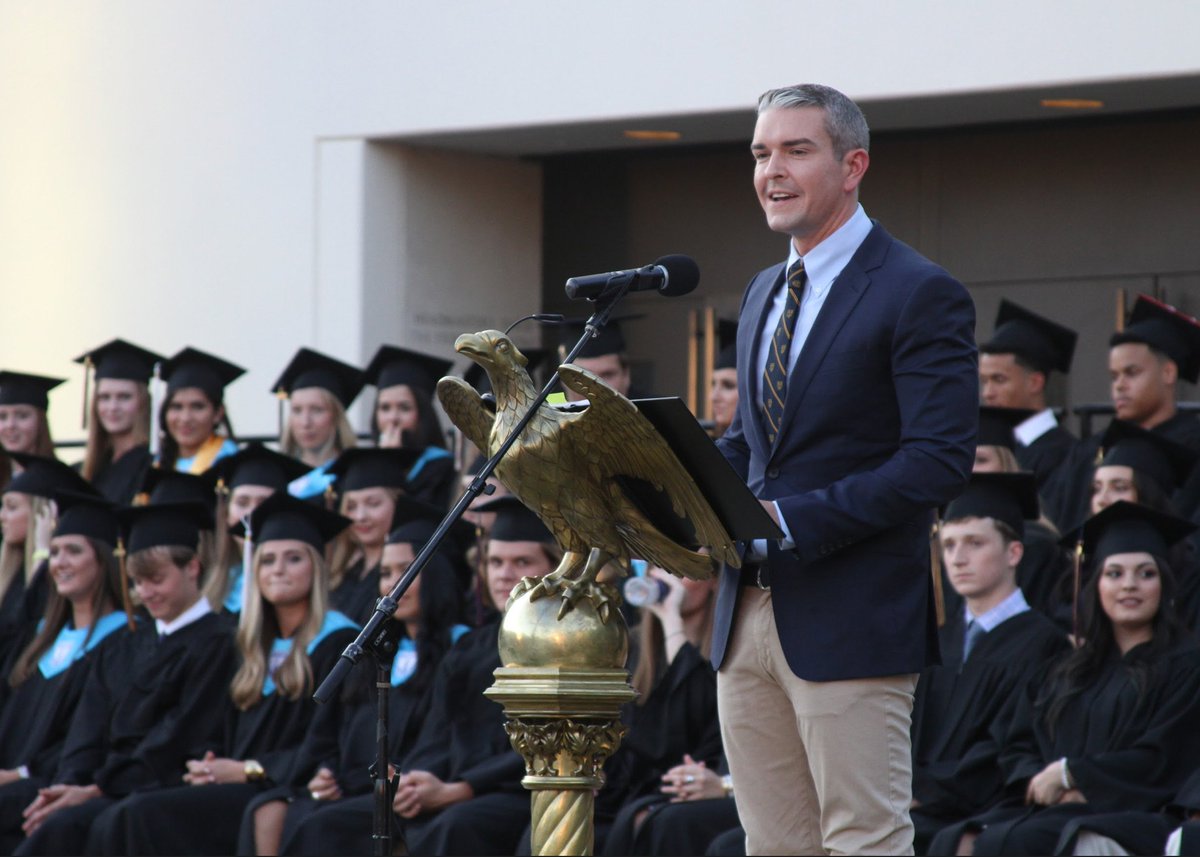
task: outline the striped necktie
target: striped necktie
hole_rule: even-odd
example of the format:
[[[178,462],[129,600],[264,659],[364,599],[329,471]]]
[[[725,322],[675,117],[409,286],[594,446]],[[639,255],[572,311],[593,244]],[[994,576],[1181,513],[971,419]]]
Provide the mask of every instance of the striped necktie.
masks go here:
[[[768,442],[774,444],[782,422],[785,402],[790,349],[806,278],[803,260],[798,260],[788,269],[787,284],[787,296],[784,309],[772,338],[763,377],[763,406]]]

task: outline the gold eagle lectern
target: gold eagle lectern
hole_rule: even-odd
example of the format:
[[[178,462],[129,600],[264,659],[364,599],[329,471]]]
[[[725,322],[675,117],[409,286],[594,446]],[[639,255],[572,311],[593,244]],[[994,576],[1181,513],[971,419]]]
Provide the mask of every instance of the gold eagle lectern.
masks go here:
[[[565,553],[560,566],[541,580],[526,578],[513,592],[498,637],[502,665],[487,695],[505,706],[511,742],[527,763],[523,783],[532,793],[532,845],[534,854],[590,854],[593,846],[593,792],[602,786],[602,765],[618,746],[625,729],[619,718],[620,706],[635,697],[624,669],[629,642],[615,589],[595,577],[611,561],[627,574],[632,556],[695,580],[710,577],[723,561],[736,566],[739,560],[730,534],[670,446],[633,404],[587,370],[567,363],[558,369],[563,385],[589,399],[586,408],[574,412],[544,404],[496,468],[497,478],[544,522]],[[494,412],[471,386],[456,377],[441,378],[437,394],[451,421],[487,456],[499,449],[537,396],[522,354],[505,334],[491,330],[459,337],[454,347],[488,372],[496,401]],[[668,497],[673,512],[694,534],[695,551],[678,543],[653,522],[626,489],[629,479],[645,483]]]

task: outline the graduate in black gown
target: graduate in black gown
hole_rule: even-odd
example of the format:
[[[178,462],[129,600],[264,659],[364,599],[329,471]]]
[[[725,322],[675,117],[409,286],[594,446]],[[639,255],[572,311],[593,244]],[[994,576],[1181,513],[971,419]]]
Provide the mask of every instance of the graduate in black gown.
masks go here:
[[[4,489],[0,503],[0,524],[3,528],[3,543],[0,547],[0,665],[8,662],[17,646],[23,645],[33,626],[43,615],[49,588],[46,568],[55,521],[54,495],[60,491],[94,495],[92,487],[72,468],[53,458],[14,453],[11,458],[21,468]],[[0,700],[4,699],[5,692],[0,689]]]
[[[138,490],[144,473],[151,464],[149,445],[151,400],[148,385],[155,366],[166,358],[120,339],[115,339],[76,358],[91,375],[90,381],[85,377],[85,427],[88,432],[86,450],[80,472],[104,497],[119,505],[131,504]],[[90,386],[90,401],[86,398]]]
[[[368,619],[378,598],[379,565],[386,540],[395,518],[398,498],[405,493],[406,477],[417,455],[412,449],[358,448],[345,451],[330,467],[339,499],[339,511],[352,521],[352,527],[336,541],[331,560],[331,605],[360,624]]]
[[[1068,457],[1078,442],[1077,438],[1059,424],[1052,409],[1047,407],[1046,385],[1054,370],[1069,375],[1077,339],[1076,332],[1007,300],[1002,300],[996,317],[993,337],[979,346],[980,355],[981,403],[987,406],[1032,410],[1031,415],[1015,427],[1017,439],[1016,455],[1021,469],[1035,473],[1039,491],[1047,485],[1056,471]],[[1055,509],[1047,509],[1049,519],[1058,521]]]
[[[916,832],[915,851],[923,853],[933,835],[944,826],[987,808],[999,797],[1002,784],[997,763],[999,748],[996,731],[1014,694],[1042,675],[1049,661],[1064,654],[1069,647],[1066,634],[1040,613],[1030,608],[1016,581],[1026,524],[1039,516],[1035,477],[1028,473],[974,474],[964,492],[947,506],[939,532],[944,574],[965,604],[950,613],[938,633],[943,663],[923,669],[917,685],[912,719],[913,787],[914,806],[911,812]]]
[[[61,511],[51,544],[48,574],[52,582],[41,624],[29,642],[4,666],[4,680],[10,689],[0,714],[0,832],[8,853],[21,838],[23,809],[37,797],[39,788],[49,785],[58,765],[66,737],[96,656],[127,632],[132,621],[122,608],[121,582],[114,550],[117,540],[117,522],[112,505],[90,493],[86,494],[56,494],[55,501]]]
[[[681,767],[700,766],[715,770],[723,759],[716,699],[716,677],[708,657],[716,581],[682,580],[659,568],[649,568],[645,579],[657,582],[648,601],[641,606],[641,622],[634,635],[636,664],[631,682],[640,695],[621,712],[629,731],[605,767],[606,784],[596,798],[597,850],[608,855],[633,853],[633,845],[645,816],[677,797],[691,797],[697,781],[685,782],[688,775]],[[722,801],[714,812],[728,811],[728,802]]]
[[[315,712],[311,694],[356,634],[357,626],[341,613],[328,609],[327,572],[322,553],[326,543],[350,522],[320,507],[278,492],[258,507],[250,518],[254,537],[253,572],[247,577],[247,599],[239,620],[236,638],[240,664],[229,686],[229,702],[223,738],[201,756],[188,760],[180,774],[187,787],[135,793],[110,807],[93,823],[91,846],[107,854],[233,854],[241,817],[246,805],[265,788],[296,782],[295,756]]]
[[[200,475],[217,461],[235,453],[238,447],[233,437],[233,429],[224,401],[225,387],[244,374],[245,370],[219,357],[187,346],[162,364],[161,376],[167,383],[165,398],[154,419],[152,449],[159,447],[153,463],[155,467]]]
[[[213,557],[203,591],[214,608],[232,614],[240,613],[243,594],[244,539],[230,533],[266,499],[278,491],[287,491],[289,483],[307,473],[307,467],[298,460],[271,450],[258,443],[252,443],[232,455],[217,462],[201,477],[215,504],[214,515],[215,523]]]
[[[1172,604],[1176,584],[1165,558],[1168,546],[1192,531],[1189,522],[1121,501],[1088,520],[1081,531],[1085,550],[1094,565],[1081,599],[1084,605],[1080,646],[1053,667],[1045,682],[1035,682],[1018,695],[999,756],[1005,778],[1005,798],[996,808],[940,832],[929,852],[950,855],[972,842],[975,854],[1050,854],[1070,819],[1119,810],[1156,810],[1168,803],[1200,759],[1200,652],[1175,617]]]
[[[463,637],[442,660],[430,690],[429,710],[412,751],[401,761],[393,808],[409,853],[448,855],[511,855],[530,820],[530,797],[520,784],[526,765],[512,747],[504,727],[505,717],[502,707],[482,694],[494,682],[494,670],[501,666],[498,648],[499,616],[495,620]],[[487,548],[487,590],[492,601],[503,609],[512,590],[523,577],[540,577],[554,569],[562,555],[543,523],[512,496],[494,499],[480,508],[496,514]],[[371,843],[373,795],[341,801],[304,822],[283,853],[291,854],[368,853]]]
[[[1109,362],[1112,401],[1116,418],[1154,432],[1194,451],[1200,452],[1200,420],[1193,414],[1180,411],[1176,405],[1178,383],[1180,379],[1195,383],[1200,377],[1200,322],[1148,296],[1139,295],[1124,330],[1114,333],[1110,339]],[[1087,516],[1088,489],[1100,444],[1100,435],[1094,435],[1079,444],[1069,459],[1054,476],[1047,490],[1047,500],[1060,516],[1057,522],[1062,528],[1074,527]],[[1200,483],[1195,473],[1182,493],[1191,499],[1178,507],[1178,514],[1188,518],[1200,505]]]
[[[55,450],[48,424],[49,391],[63,383],[65,379],[53,378],[6,370],[0,372],[0,444],[7,454],[19,453],[54,458]],[[9,461],[14,474],[21,470],[19,461]]]
[[[1055,523],[1041,513],[1037,520],[1025,523],[1023,539],[1024,551],[1017,572],[1017,582],[1030,606],[1052,618],[1061,612],[1063,582],[1070,569],[1069,557],[1060,544],[1060,533]],[[974,473],[1015,473],[1022,472],[1016,457],[1015,428],[1028,418],[1030,412],[1011,408],[981,407]],[[945,579],[944,588],[948,616],[961,607],[961,599]]]
[[[357,437],[347,417],[347,410],[362,390],[366,379],[362,370],[336,359],[307,348],[300,348],[273,386],[274,394],[288,403],[286,423],[282,425],[279,447],[282,453],[303,462],[307,469],[289,485],[290,494],[299,498],[321,501],[334,480],[328,468],[343,451],[357,447]]]
[[[201,755],[219,738],[226,705],[226,690],[234,668],[232,629],[200,593],[201,565],[198,547],[203,531],[211,528],[211,513],[199,502],[126,508],[119,512],[128,574],[149,620],[139,622],[137,629],[103,650],[95,660],[68,735],[55,779],[28,809],[25,827],[31,836],[21,847],[25,854],[98,853],[88,842],[94,820],[116,802],[135,792],[181,786],[181,773],[188,759]]]
[[[402,448],[414,451],[415,455],[403,486],[407,494],[445,510],[448,506],[457,483],[454,458],[446,448],[445,437],[432,401],[437,380],[448,373],[453,361],[390,345],[382,345],[365,370],[367,381],[377,388],[372,420],[372,432],[377,446],[383,448]]]
[[[278,787],[255,798],[244,812],[238,853],[249,854],[276,854],[289,847],[304,820],[344,800],[373,793],[374,782],[368,773],[377,755],[377,701],[374,688],[375,664],[369,657],[347,679],[338,698],[319,707],[298,754],[298,769],[311,775],[302,787]],[[399,600],[391,621],[385,624],[398,648],[391,665],[388,704],[389,761],[403,759],[410,751],[428,712],[428,691],[441,660],[453,644],[471,629],[457,622],[462,610],[461,590],[451,563],[437,552]],[[427,520],[400,521],[389,535],[381,563],[380,595],[387,595],[407,570],[432,533]]]

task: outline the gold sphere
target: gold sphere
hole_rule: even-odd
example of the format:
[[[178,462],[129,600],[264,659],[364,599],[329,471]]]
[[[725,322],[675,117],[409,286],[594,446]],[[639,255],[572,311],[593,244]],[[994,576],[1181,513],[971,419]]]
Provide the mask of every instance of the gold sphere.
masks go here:
[[[614,599],[607,623],[602,622],[591,600],[585,597],[578,600],[562,619],[557,618],[563,599],[557,595],[544,597],[532,602],[527,591],[510,602],[500,627],[498,644],[502,664],[506,667],[552,667],[574,669],[625,669],[628,652],[628,634],[624,620]]]

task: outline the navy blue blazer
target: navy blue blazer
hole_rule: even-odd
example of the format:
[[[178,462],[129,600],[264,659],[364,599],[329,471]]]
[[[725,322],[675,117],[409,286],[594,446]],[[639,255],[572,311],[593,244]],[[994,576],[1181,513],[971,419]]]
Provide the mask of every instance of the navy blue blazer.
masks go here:
[[[932,511],[956,496],[966,484],[973,462],[978,416],[978,383],[973,301],[960,282],[876,225],[832,286],[788,380],[782,428],[773,447],[766,442],[755,356],[772,295],[784,280],[784,263],[757,273],[743,297],[737,336],[739,404],[733,423],[717,444],[758,498],[776,500],[795,542],[795,550],[779,551],[772,542],[769,562],[774,612],[782,648],[795,675],[809,681],[825,681],[916,673],[939,659],[929,560]],[[726,568],[722,574],[714,625],[712,660],[720,669],[733,626],[740,589],[738,569]]]

